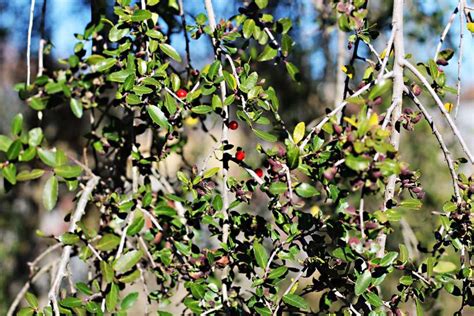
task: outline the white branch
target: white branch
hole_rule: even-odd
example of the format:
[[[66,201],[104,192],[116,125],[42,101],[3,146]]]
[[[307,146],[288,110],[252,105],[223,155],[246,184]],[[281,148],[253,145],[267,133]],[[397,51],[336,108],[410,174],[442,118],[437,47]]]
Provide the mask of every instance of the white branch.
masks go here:
[[[33,26],[34,17],[35,1],[36,0],[31,0],[30,12],[29,21],[28,31],[27,46],[27,81],[26,83],[28,87],[31,83],[31,42]]]
[[[54,312],[56,316],[60,316],[58,303],[57,300],[58,293],[61,285],[62,280],[66,274],[67,268],[72,250],[72,246],[67,244],[63,249],[59,265],[55,274],[52,285],[48,294],[48,299],[53,305]],[[77,224],[81,219],[84,214],[90,195],[98,183],[99,182],[99,178],[93,175],[88,181],[84,189],[78,202],[75,210],[71,217],[70,222],[70,226],[67,232],[74,233],[77,227]]]
[[[227,183],[228,177],[228,172],[225,166],[222,170],[223,181],[222,182],[223,210],[222,208],[223,216],[223,232],[222,241],[225,245],[228,241],[230,228],[229,223],[228,209],[229,207],[229,200]],[[212,2],[212,0],[204,0],[206,9],[208,15],[210,28],[214,34],[216,27],[216,20]],[[228,129],[227,125],[228,117],[228,111],[224,105],[222,113],[223,117],[221,140],[222,145],[228,143]],[[226,266],[223,271],[222,276],[222,293],[224,304],[226,304],[228,300],[227,285],[225,280],[228,276],[229,270],[229,266]],[[224,80],[220,82],[221,100],[223,104],[226,97],[226,84]],[[218,46],[217,40],[212,36],[213,47],[217,50]],[[218,71],[219,76],[222,77],[223,73],[222,65],[220,65]],[[218,59],[217,54],[214,58]]]
[[[438,107],[446,119],[452,131],[457,138],[464,152],[469,160],[471,164],[474,164],[474,157],[470,151],[465,141],[456,125],[449,114],[445,108],[443,103],[440,98],[436,93],[427,80],[420,72],[417,68],[408,61],[404,59],[404,64],[423,84],[427,89],[435,101]]]

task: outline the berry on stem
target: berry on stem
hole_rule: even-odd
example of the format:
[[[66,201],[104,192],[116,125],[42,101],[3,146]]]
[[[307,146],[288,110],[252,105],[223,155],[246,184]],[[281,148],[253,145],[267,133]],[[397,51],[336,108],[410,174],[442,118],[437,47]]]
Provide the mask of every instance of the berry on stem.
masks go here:
[[[262,169],[261,168],[257,168],[256,170],[255,168],[255,172],[257,176],[261,178],[262,176],[263,178],[263,174],[264,174]]]
[[[236,160],[241,161],[243,161],[245,158],[245,151],[241,150],[238,150],[235,155]]]
[[[179,89],[176,93],[177,96],[181,99],[185,98],[186,97],[188,92],[184,89],[180,88],[182,89]]]
[[[234,130],[236,130],[239,126],[238,122],[234,120],[228,123],[230,124],[228,125],[229,129]]]

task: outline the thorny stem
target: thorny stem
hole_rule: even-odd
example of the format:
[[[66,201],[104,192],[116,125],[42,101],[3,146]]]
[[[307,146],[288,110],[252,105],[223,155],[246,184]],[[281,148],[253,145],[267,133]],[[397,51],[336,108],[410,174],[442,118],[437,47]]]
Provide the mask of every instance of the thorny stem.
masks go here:
[[[223,181],[222,179],[223,213],[223,233],[222,240],[223,244],[227,244],[230,230],[228,211],[229,205],[228,186],[227,188],[228,173],[227,166],[223,165],[222,172]],[[216,27],[216,20],[212,2],[212,0],[204,0],[209,19],[209,26],[214,34]],[[228,129],[227,125],[228,117],[228,112],[225,106],[222,111],[223,120],[222,125],[221,143],[224,145],[228,143]],[[229,272],[229,266],[226,266],[222,273],[222,295],[224,304],[227,304],[228,298],[227,279]],[[221,81],[220,85],[221,99],[222,103],[224,103],[226,96],[226,86],[225,81]],[[212,36],[212,42],[216,52],[215,58],[218,59],[218,42],[216,38]],[[219,76],[222,77],[223,73],[222,65],[220,65],[218,71]],[[224,159],[227,151],[223,151]],[[223,164],[227,164],[224,160]]]

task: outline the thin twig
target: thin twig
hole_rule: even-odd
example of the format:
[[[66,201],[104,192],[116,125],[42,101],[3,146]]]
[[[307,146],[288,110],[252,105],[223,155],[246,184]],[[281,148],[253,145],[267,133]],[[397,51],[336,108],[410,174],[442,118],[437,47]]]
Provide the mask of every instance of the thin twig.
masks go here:
[[[419,109],[423,114],[438,142],[440,146],[446,161],[452,180],[454,193],[458,204],[462,203],[462,198],[459,189],[457,181],[458,176],[456,172],[454,162],[444,140],[442,135],[435,124],[433,118],[417,97],[405,86],[405,91]]]
[[[463,18],[464,20],[463,14],[459,14],[459,30],[460,34],[459,43],[458,62],[457,81],[457,90],[456,103],[454,117],[456,120],[458,113],[461,103],[461,75],[462,69],[463,49],[464,27]],[[464,0],[460,0],[459,3],[460,11],[464,13],[464,4],[465,6]]]
[[[36,266],[40,260],[41,261],[44,258],[49,254],[54,251],[60,248],[61,246],[60,242],[55,244],[49,247],[44,251],[37,257],[31,262],[28,263],[31,272],[32,274],[36,267]]]
[[[474,158],[459,130],[449,114],[445,108],[440,98],[428,82],[426,78],[422,75],[418,69],[407,60],[404,60],[404,64],[423,84],[429,92],[435,101],[438,107],[446,119],[452,131],[457,138],[464,152],[469,160],[471,164],[474,164]]]
[[[44,266],[29,279],[24,285],[16,296],[9,308],[6,315],[8,316],[12,316],[16,309],[19,304],[29,289],[32,283],[36,282],[42,275],[50,270],[59,260],[54,260]]]
[[[72,245],[66,245],[63,249],[60,262],[57,270],[55,274],[51,288],[48,294],[48,299],[53,305],[54,312],[56,316],[60,316],[58,303],[57,300],[58,293],[61,285],[62,280],[66,274],[67,266],[69,262],[72,249]],[[78,202],[75,210],[71,217],[69,231],[67,232],[74,233],[78,223],[81,219],[84,214],[90,195],[95,188],[99,181],[99,177],[94,176],[89,179],[84,189]]]
[[[282,296],[280,297],[276,303],[276,307],[272,315],[275,316],[276,316],[280,307],[281,302],[282,298],[290,292],[293,287],[299,280],[302,276],[306,269],[306,267],[302,267],[296,276],[288,287],[284,292]]]
[[[326,123],[335,115],[341,111],[349,102],[345,100],[335,108],[329,113],[316,125],[316,120],[312,121],[308,126],[310,127],[313,126],[310,131],[306,137],[302,142],[299,149],[303,149],[310,140],[313,134],[317,134]],[[373,86],[377,84],[380,80],[377,79],[370,83],[369,83],[362,87],[349,97],[352,98],[361,95],[367,91]],[[381,80],[385,80],[393,76],[393,72],[391,71],[382,76]]]
[[[31,83],[31,44],[33,25],[34,18],[35,0],[31,0],[30,12],[29,21],[28,31],[27,46],[27,79],[26,84],[28,87]]]
[[[459,10],[461,0],[460,0],[451,15],[442,33],[434,55],[434,60],[435,62],[438,58],[439,53],[441,50],[442,46],[449,31]]]

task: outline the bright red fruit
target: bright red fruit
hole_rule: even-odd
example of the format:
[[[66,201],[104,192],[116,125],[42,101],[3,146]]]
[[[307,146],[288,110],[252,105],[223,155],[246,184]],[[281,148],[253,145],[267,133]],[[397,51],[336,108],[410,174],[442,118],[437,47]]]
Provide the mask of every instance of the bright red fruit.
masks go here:
[[[243,161],[245,158],[245,151],[241,150],[238,150],[235,155],[235,158],[239,161]]]
[[[184,89],[179,89],[176,93],[177,96],[181,99],[182,99],[186,97],[188,92]]]
[[[230,123],[229,121],[229,125],[228,127],[232,130],[236,130],[239,126],[238,122],[236,121],[231,121]]]
[[[257,176],[261,178],[262,176],[263,178],[263,170],[261,168],[257,168],[256,170],[255,168],[255,172]]]

